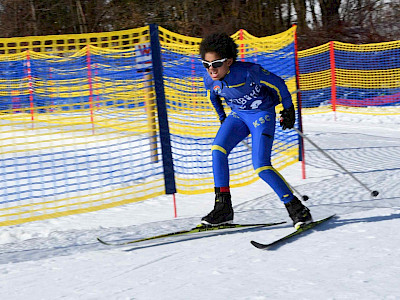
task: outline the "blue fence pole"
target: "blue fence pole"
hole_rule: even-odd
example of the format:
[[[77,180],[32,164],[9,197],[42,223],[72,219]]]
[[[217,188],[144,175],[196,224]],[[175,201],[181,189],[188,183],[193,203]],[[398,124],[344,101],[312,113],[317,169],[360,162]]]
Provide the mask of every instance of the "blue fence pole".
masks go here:
[[[153,78],[155,86],[156,99],[159,125],[160,139],[162,154],[162,158],[164,174],[165,190],[166,194],[172,194],[176,193],[176,187],[172,154],[168,119],[164,87],[163,76],[163,70],[161,54],[161,49],[159,39],[159,32],[157,24],[150,24],[150,37],[153,72]]]

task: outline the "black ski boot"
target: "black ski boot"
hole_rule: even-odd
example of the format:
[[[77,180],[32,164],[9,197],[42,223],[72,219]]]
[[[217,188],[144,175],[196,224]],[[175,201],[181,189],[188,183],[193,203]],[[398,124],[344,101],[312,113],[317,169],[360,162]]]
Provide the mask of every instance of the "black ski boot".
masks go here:
[[[221,192],[219,188],[215,188],[215,205],[213,210],[206,216],[202,218],[201,223],[207,225],[212,226],[216,226],[224,224],[229,224],[233,222],[234,212],[232,207],[231,196],[230,192]]]
[[[294,197],[290,202],[289,202],[285,204],[285,206],[288,212],[290,217],[293,221],[293,225],[297,231],[298,228],[299,229],[302,224],[308,224],[312,222],[313,220],[310,212],[308,208],[304,206],[300,200],[295,196]]]

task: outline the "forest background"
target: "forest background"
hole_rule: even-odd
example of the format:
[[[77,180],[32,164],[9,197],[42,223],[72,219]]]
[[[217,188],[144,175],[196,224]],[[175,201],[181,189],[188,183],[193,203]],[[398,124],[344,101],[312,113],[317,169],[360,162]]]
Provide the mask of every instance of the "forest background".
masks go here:
[[[263,37],[279,33],[289,28],[294,24],[298,24],[298,42],[299,50],[307,49],[333,40],[356,44],[361,44],[400,40],[400,0],[394,0],[164,0],[160,1],[152,0],[4,0],[0,0],[0,37],[8,37],[103,32],[137,28],[154,23],[176,33],[199,38],[213,31],[222,31],[232,34],[243,28],[254,36]]]

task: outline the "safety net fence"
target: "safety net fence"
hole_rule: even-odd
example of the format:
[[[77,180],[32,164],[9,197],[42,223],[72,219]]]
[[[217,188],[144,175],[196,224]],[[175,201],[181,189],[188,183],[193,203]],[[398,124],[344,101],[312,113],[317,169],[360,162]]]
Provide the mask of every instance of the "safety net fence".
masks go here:
[[[400,114],[400,41],[371,44],[357,45],[333,41],[320,46],[298,52],[299,74],[299,83],[301,94],[302,112],[308,114],[335,111],[351,113],[374,114]]]
[[[198,48],[201,40],[177,34],[155,25],[125,31],[93,34],[0,39],[0,189],[0,226],[9,225],[108,208],[171,193],[192,194],[213,191],[211,152],[212,141],[219,127],[219,121],[210,103],[203,85],[204,68],[199,59]],[[255,37],[242,30],[232,36],[239,44],[239,60],[256,62],[285,79],[296,103],[294,27],[280,34],[261,38]],[[251,136],[235,148],[230,156],[231,187],[248,185],[257,180],[251,161]],[[278,170],[299,160],[299,139],[294,132],[282,132],[277,121],[275,142],[273,149],[273,164]]]

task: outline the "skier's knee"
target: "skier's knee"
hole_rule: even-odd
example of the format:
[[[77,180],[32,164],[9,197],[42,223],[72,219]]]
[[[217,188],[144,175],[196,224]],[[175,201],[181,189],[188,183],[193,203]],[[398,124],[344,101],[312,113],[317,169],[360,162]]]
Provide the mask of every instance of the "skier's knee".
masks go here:
[[[218,145],[213,145],[211,149],[213,154],[216,151],[222,152],[223,154],[227,155],[227,153],[226,149]]]
[[[275,170],[271,165],[268,165],[259,167],[254,166],[255,172],[258,173],[256,174],[260,176],[260,173],[266,170],[272,171],[275,172]]]

